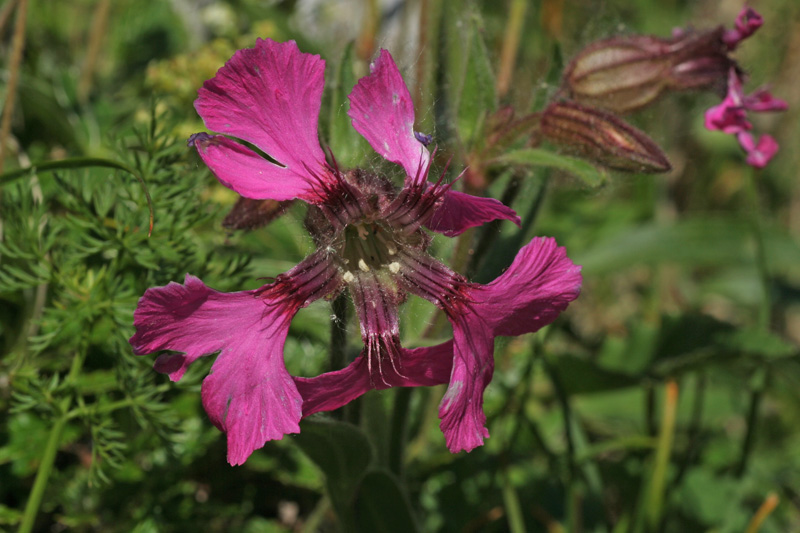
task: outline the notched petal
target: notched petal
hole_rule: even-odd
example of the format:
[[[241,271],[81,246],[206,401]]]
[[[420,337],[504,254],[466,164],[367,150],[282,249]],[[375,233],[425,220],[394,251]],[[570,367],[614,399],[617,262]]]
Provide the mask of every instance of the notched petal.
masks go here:
[[[466,305],[455,314],[450,315],[454,336],[453,365],[448,388],[439,406],[440,427],[444,434],[448,448],[452,452],[469,451],[483,444],[485,438],[489,438],[489,432],[485,426],[486,418],[483,408],[483,394],[492,377],[494,362],[493,358],[494,338],[489,325],[475,310]]]
[[[149,289],[141,299],[134,315],[136,333],[130,341],[137,355],[165,349],[184,353],[160,355],[155,365],[157,371],[168,373],[172,380],[180,379],[190,364],[201,356],[219,352],[210,374],[203,382],[202,390],[203,404],[212,422],[227,434],[229,462],[234,465],[242,464],[253,451],[263,446],[267,440],[281,439],[285,434],[298,432],[302,400],[283,363],[283,349],[290,322],[299,305],[291,300],[273,301],[257,296],[257,290],[226,294],[208,288],[197,278],[187,275],[184,285],[173,283],[163,287]]]
[[[246,164],[239,164],[225,172],[223,160],[215,160],[217,168],[211,168],[225,184],[246,197],[281,200],[298,197],[313,201],[319,200],[310,192],[321,181],[331,181],[331,174],[318,139],[318,120],[324,83],[325,62],[318,56],[300,52],[294,40],[284,43],[258,39],[254,48],[239,50],[198,92],[195,108],[209,129],[247,141],[278,162],[281,166],[258,164],[248,173]],[[208,137],[194,136],[191,140],[203,156],[204,152],[199,145],[207,141]],[[255,196],[242,193],[240,189],[254,189],[263,189]],[[290,193],[269,196],[269,191],[291,189]],[[279,181],[255,188],[253,181]]]
[[[565,248],[557,246],[554,238],[534,238],[529,244],[522,248],[506,271],[487,286],[481,286],[472,291],[476,309],[489,320],[496,335],[513,336],[536,331],[554,320],[579,295],[582,282],[581,267],[576,265],[567,257]]]
[[[360,79],[349,96],[350,106],[348,113],[354,127],[382,157],[403,167],[409,179],[413,178],[420,167],[427,167],[430,157],[426,145],[427,136],[419,139],[414,130],[415,115],[411,96],[393,59],[388,51],[382,49],[370,68],[370,74]]]

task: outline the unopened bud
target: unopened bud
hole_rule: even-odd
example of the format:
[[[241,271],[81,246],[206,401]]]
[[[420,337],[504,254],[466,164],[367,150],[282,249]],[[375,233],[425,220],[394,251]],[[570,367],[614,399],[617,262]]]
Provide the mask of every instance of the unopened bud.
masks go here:
[[[275,219],[284,214],[287,209],[294,201],[293,200],[279,201],[268,199],[253,199],[240,197],[230,211],[223,220],[222,225],[224,228],[234,230],[253,230],[265,226]]]
[[[724,88],[726,73],[733,62],[727,55],[728,49],[722,40],[722,27],[704,33],[680,32],[670,39],[639,35],[611,38],[592,43],[581,51],[566,68],[563,79],[563,90],[574,100],[620,113],[640,108],[652,102],[666,89],[684,89],[714,86]]]
[[[619,170],[643,172],[664,172],[672,169],[669,161],[658,145],[643,132],[610,113],[599,109],[569,101],[559,101],[549,105],[542,114],[540,126],[540,134],[549,141],[566,147],[593,161],[605,166]]]

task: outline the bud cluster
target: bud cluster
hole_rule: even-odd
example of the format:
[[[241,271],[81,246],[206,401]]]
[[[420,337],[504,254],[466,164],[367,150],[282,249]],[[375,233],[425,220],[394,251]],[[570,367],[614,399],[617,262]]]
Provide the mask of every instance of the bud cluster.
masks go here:
[[[670,165],[662,151],[647,135],[616,116],[645,107],[669,90],[707,89],[725,96],[722,103],[709,109],[705,117],[706,128],[735,135],[747,154],[746,163],[762,168],[778,150],[778,144],[771,136],[765,135],[756,140],[750,132],[752,125],[747,119],[747,111],[778,111],[787,109],[786,102],[773,97],[766,89],[760,89],[750,95],[745,95],[742,88],[745,74],[729,55],[742,41],[752,35],[763,23],[762,17],[751,8],[744,8],[732,29],[720,27],[701,32],[677,28],[669,39],[646,35],[617,36],[594,42],[579,52],[568,65],[562,77],[562,84],[554,102],[542,113],[539,133],[544,139],[572,150],[610,168],[648,172],[662,172],[670,169]]]

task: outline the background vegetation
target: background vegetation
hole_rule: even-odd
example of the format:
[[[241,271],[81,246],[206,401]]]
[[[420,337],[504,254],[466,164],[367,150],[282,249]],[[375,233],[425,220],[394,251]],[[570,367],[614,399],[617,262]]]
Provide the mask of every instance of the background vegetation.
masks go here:
[[[609,172],[567,157],[494,167],[464,185],[513,203],[525,225],[494,224],[456,240],[436,238],[435,253],[479,281],[492,280],[532,235],[554,235],[584,272],[583,294],[556,323],[535,335],[498,341],[495,374],[485,402],[491,439],[469,454],[448,453],[435,414],[443,389],[392,390],[368,394],[346,413],[304,420],[301,434],[267,444],[239,468],[226,465],[224,436],[206,419],[198,390],[213,358],[196,363],[179,384],[151,370],[152,356],[134,357],[128,344],[136,302],[146,289],[194,274],[219,291],[248,289],[294,265],[311,250],[300,205],[262,230],[232,232],[220,226],[236,195],[218,184],[184,141],[204,127],[191,106],[197,90],[238,48],[252,46],[257,37],[297,40],[302,51],[319,53],[329,62],[321,139],[344,167],[386,168],[347,125],[345,97],[379,46],[391,49],[414,95],[421,129],[434,134],[442,167],[451,155],[453,176],[468,164],[477,169],[490,113],[509,104],[522,116],[554,94],[564,61],[592,40],[616,34],[647,33],[668,36],[673,27],[731,25],[742,5],[735,1],[570,0],[445,2],[441,0],[315,2],[106,0],[7,0],[0,8],[3,118],[0,124],[0,409],[0,531],[180,532],[185,531],[508,531],[589,532],[796,531],[800,529],[800,193],[797,181],[800,95],[800,5],[789,0],[754,3],[767,22],[736,54],[755,86],[770,82],[774,94],[789,101],[789,112],[762,118],[759,127],[774,134],[783,148],[764,172],[748,168],[734,138],[703,130],[703,110],[720,101],[711,93],[672,94],[628,119],[657,140],[674,164],[669,174],[650,175]],[[328,369],[331,304],[318,301],[294,320],[285,356],[291,373],[310,377]],[[449,336],[429,304],[412,299],[404,308],[402,332],[409,347]],[[359,350],[358,325],[350,323],[349,357]],[[151,196],[155,226],[148,237],[148,203],[140,179]]]

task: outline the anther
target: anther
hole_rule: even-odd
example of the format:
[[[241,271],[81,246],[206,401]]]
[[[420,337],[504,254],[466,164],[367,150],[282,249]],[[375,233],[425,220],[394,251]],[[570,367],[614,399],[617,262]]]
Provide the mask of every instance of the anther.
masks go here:
[[[363,258],[358,260],[358,268],[364,272],[369,272],[370,270],[369,266],[366,263]]]
[[[346,271],[342,276],[344,280],[346,283],[350,283],[354,281],[355,277],[353,273],[349,271]]]

